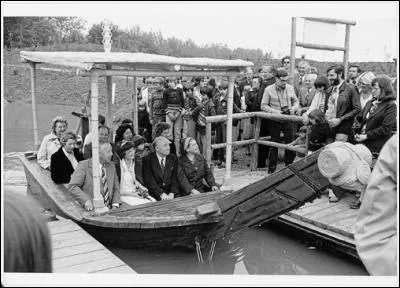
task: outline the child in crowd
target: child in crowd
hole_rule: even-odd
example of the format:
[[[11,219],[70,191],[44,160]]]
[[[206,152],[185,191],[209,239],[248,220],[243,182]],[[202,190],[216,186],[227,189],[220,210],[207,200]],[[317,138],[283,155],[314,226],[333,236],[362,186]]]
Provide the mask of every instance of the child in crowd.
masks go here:
[[[151,88],[149,96],[150,109],[149,118],[150,123],[154,128],[158,123],[162,122],[165,122],[166,113],[165,110],[165,105],[163,95],[164,91],[163,82],[161,79],[158,79],[156,84],[154,88],[152,86]],[[155,130],[153,128],[153,134]],[[151,138],[156,138],[152,135],[153,137]]]
[[[138,123],[139,135],[143,136],[146,141],[147,142],[151,142],[152,127],[150,123],[149,116],[149,114],[147,110],[147,106],[145,101],[144,100],[140,100],[138,104]]]
[[[170,131],[170,135],[173,135],[174,145],[175,143],[176,154],[179,158],[180,154],[180,144],[182,125],[182,111],[184,115],[184,98],[182,89],[178,88],[174,80],[169,79],[168,84],[168,88],[164,91],[163,96],[166,107],[165,111],[166,113],[166,122],[171,126]]]
[[[144,183],[143,181],[143,177],[141,173],[142,171],[142,166],[143,158],[149,154],[149,149],[145,140],[142,136],[136,134],[133,138],[133,142],[136,148],[135,155],[135,165],[139,165],[138,166],[139,175],[136,175],[136,178],[139,182]]]
[[[183,119],[182,139],[186,138],[187,137],[196,138],[196,122],[194,118],[194,114],[195,115],[197,110],[201,108],[198,105],[196,100],[193,95],[193,88],[190,84],[185,84],[184,89],[183,87],[185,106],[185,114],[182,115]]]
[[[203,87],[201,91],[202,98],[201,107],[198,112],[197,115],[196,127],[197,133],[197,140],[199,147],[201,153],[203,153],[203,145],[205,145],[206,141],[206,126],[205,117],[210,116],[214,116],[215,114],[215,106],[211,99],[212,99],[212,91],[211,89],[207,87]]]

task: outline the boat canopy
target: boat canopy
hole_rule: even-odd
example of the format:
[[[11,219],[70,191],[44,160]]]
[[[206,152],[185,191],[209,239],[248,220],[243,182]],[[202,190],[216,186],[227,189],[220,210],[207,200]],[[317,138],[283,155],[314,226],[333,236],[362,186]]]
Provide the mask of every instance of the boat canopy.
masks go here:
[[[206,58],[180,58],[169,56],[141,53],[111,52],[48,52],[20,51],[21,62],[45,63],[49,64],[66,66],[83,69],[89,71],[95,68],[100,68],[105,64],[113,65],[114,70],[119,66],[124,69],[135,70],[173,71],[186,70],[197,70],[240,71],[248,67],[254,66],[252,62],[241,60],[230,60]]]

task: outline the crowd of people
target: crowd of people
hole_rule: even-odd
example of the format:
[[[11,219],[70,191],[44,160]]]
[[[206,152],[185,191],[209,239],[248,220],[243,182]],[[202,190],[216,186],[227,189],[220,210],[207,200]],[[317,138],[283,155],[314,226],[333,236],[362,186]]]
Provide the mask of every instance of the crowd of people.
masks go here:
[[[132,119],[124,119],[116,131],[114,141],[110,141],[110,128],[105,125],[105,118],[100,114],[99,119],[100,162],[102,166],[102,183],[108,185],[107,205],[111,207],[124,201],[132,205],[149,201],[163,200],[219,189],[202,153],[206,140],[206,117],[227,114],[228,80],[199,77],[189,79],[179,78],[148,78],[138,92],[138,131],[134,131]],[[383,146],[396,129],[397,103],[391,80],[387,75],[376,75],[370,71],[363,72],[357,65],[350,65],[348,78],[344,73],[344,67],[340,65],[331,66],[324,75],[304,60],[299,62],[292,80],[289,75],[290,57],[283,57],[280,68],[265,64],[256,74],[249,68],[235,79],[233,95],[233,113],[260,111],[281,115],[297,115],[303,118],[303,124],[288,121],[261,119],[260,136],[270,136],[272,141],[308,148],[309,154],[332,142],[339,141],[364,144],[376,158]],[[82,146],[80,137],[67,130],[67,122],[61,117],[56,117],[52,124],[52,133],[45,136],[38,152],[38,163],[45,169],[50,170],[54,182],[68,184],[71,190],[90,208],[88,197],[81,195],[85,192],[92,197],[89,187],[84,187],[84,182],[90,178],[92,150],[91,133],[87,135]],[[257,168],[267,168],[269,173],[276,172],[278,161],[278,148],[259,145]],[[234,120],[232,130],[233,141],[253,138],[254,119]],[[226,143],[226,122],[220,122],[212,125],[213,143]],[[214,149],[212,158],[216,165],[222,168],[225,164],[225,149]],[[295,159],[297,153],[285,149],[284,164],[289,166]],[[361,205],[358,200],[353,206],[357,208]],[[338,201],[334,194],[329,200]],[[110,178],[115,174],[115,179]]]

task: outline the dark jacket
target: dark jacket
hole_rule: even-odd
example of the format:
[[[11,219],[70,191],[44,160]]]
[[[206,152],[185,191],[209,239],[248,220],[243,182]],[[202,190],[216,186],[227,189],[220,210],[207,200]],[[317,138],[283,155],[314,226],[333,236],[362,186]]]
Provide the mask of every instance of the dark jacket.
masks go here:
[[[354,86],[345,82],[339,87],[339,96],[337,102],[337,107],[336,118],[341,118],[341,123],[333,129],[335,134],[340,133],[348,135],[352,134],[351,133],[351,128],[355,117],[361,110],[361,106],[358,92],[355,86]],[[327,91],[325,101],[325,112],[328,106],[328,101],[333,90],[334,86],[331,86]]]
[[[50,167],[51,175],[52,180],[57,184],[69,183],[69,182],[74,171],[74,168],[61,147],[60,149],[51,156],[51,163]],[[75,148],[74,151],[74,156],[78,162],[82,161],[83,159],[82,155],[79,153],[79,149]]]
[[[204,156],[196,153],[193,165],[186,155],[179,157],[178,162],[178,173],[177,173],[180,191],[180,195],[183,196],[189,195],[192,189],[196,189],[200,192],[210,191],[211,186],[220,186],[214,182],[215,180],[211,171],[208,166]],[[205,179],[210,189],[207,189],[203,183],[203,179]]]
[[[383,146],[391,136],[393,131],[396,127],[396,123],[397,109],[394,94],[388,95],[383,98],[381,103],[379,103],[376,109],[370,114],[368,119],[365,117],[370,110],[373,104],[373,100],[368,101],[365,106],[363,110],[357,117],[357,118],[362,124],[366,124],[366,130],[367,140],[361,143],[365,145],[373,152],[379,153]],[[360,133],[360,131],[356,131],[356,132]]]
[[[144,184],[148,189],[150,195],[158,200],[161,200],[160,196],[163,192],[167,194],[171,193],[175,194],[175,199],[179,194],[179,186],[177,178],[177,171],[178,161],[176,155],[169,154],[166,158],[166,162],[164,170],[164,173],[162,172],[159,161],[157,157],[156,152],[152,152],[147,156],[143,160],[143,176]]]
[[[258,111],[257,108],[257,100],[259,92],[258,88],[257,90],[251,90],[247,91],[245,98],[246,108],[246,112],[249,112]]]
[[[330,127],[328,123],[323,123],[319,125],[312,126],[310,130],[309,141],[309,147],[308,147],[310,151],[315,151],[323,147],[331,141],[333,142],[334,136]]]

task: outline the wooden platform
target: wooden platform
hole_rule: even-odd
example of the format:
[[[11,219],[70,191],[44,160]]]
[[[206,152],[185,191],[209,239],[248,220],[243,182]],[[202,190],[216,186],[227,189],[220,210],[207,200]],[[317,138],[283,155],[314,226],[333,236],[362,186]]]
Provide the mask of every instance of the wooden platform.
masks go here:
[[[53,268],[53,273],[137,273],[128,266],[111,252],[74,222],[66,219],[47,222],[50,231],[52,242]]]
[[[354,195],[347,195],[335,203],[329,203],[327,195],[323,195],[312,203],[308,203],[298,209],[289,212],[276,218],[275,222],[281,226],[312,237],[321,241],[325,247],[339,251],[358,259],[358,255],[356,249],[354,239],[354,227],[358,210],[349,208],[349,203],[355,200]],[[252,172],[248,169],[239,169],[231,171],[232,177],[228,182],[231,187],[235,190],[255,182],[263,177],[267,175],[267,171],[258,171]],[[218,183],[223,183],[224,169],[215,169],[214,175]]]

